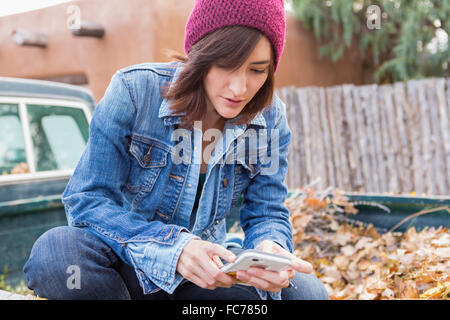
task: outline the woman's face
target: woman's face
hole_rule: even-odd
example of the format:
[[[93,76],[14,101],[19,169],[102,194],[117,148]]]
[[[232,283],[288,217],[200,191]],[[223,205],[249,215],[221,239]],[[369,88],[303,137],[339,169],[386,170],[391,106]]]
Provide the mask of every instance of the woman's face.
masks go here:
[[[267,37],[262,36],[247,60],[243,64],[240,68],[234,71],[225,69],[215,65],[211,67],[204,79],[204,87],[206,91],[207,99],[207,108],[208,116],[212,113],[228,119],[236,117],[252,99],[258,91],[264,84],[268,76],[269,65],[271,58],[271,45]]]

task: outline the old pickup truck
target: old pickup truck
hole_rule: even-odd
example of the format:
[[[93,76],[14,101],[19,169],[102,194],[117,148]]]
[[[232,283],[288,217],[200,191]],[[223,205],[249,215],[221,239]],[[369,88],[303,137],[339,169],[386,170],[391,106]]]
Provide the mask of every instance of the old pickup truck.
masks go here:
[[[90,121],[95,104],[93,97],[89,90],[76,86],[47,81],[0,77],[0,273],[7,273],[7,283],[14,284],[23,279],[22,268],[37,237],[50,228],[67,223],[60,197],[83,151],[88,139]]]
[[[88,91],[78,87],[37,80],[26,80],[0,77],[0,270],[8,270],[6,284],[17,285],[23,278],[22,268],[28,257],[34,241],[47,230],[53,227],[67,224],[61,196],[88,140],[90,119],[95,105],[93,97]],[[450,197],[432,197],[356,194],[345,195],[360,212],[352,218],[367,224],[371,223],[381,232],[385,231],[401,222],[405,217],[425,209],[430,209],[450,206]],[[449,227],[449,215],[447,210],[438,210],[430,214],[417,216],[398,226],[397,231],[403,231],[412,226],[419,230],[427,226],[440,226]],[[227,229],[234,232],[239,218],[239,211],[243,196],[227,218]],[[302,194],[291,189],[287,197],[295,197]],[[233,236],[229,239],[239,241],[239,236]]]

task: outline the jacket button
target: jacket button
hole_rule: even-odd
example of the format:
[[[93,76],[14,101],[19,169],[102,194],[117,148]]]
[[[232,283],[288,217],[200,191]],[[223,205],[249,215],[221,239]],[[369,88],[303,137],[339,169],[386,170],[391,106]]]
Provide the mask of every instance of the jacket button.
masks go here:
[[[225,177],[222,181],[223,186],[226,187],[227,187],[228,183],[228,179],[226,178]]]

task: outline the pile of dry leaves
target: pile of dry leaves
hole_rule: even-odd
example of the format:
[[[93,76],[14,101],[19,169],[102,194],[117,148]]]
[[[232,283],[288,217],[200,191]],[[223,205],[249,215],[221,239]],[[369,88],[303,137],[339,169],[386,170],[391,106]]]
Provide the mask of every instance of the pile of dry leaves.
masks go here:
[[[334,190],[332,198],[319,196],[312,190],[303,190],[303,196],[290,198],[285,203],[291,213],[291,221],[294,231],[295,255],[312,263],[317,276],[325,285],[331,299],[450,299],[450,231],[446,228],[429,228],[418,232],[412,227],[406,233],[392,232],[379,234],[373,226],[352,225],[345,220],[346,215],[338,212],[343,210],[347,214],[357,214],[357,210],[343,195],[339,190]]]

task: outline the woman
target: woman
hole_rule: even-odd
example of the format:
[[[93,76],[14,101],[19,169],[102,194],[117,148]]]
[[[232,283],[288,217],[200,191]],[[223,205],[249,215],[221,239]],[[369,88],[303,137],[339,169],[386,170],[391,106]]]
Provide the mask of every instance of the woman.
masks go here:
[[[274,94],[274,75],[281,57],[285,40],[285,16],[283,0],[197,0],[187,22],[185,40],[186,57],[180,57],[178,62],[140,64],[121,69],[114,75],[104,96],[96,108],[92,119],[88,144],[62,197],[66,210],[69,226],[52,229],[38,239],[24,268],[29,287],[39,296],[57,299],[267,299],[324,299],[328,297],[322,284],[312,274],[312,265],[293,256],[292,232],[284,202],[287,191],[284,181],[287,169],[287,156],[290,134],[283,103]],[[223,263],[234,261],[239,250],[229,246],[226,240],[225,216],[237,202],[242,193],[245,198],[240,212],[242,228],[245,232],[244,249],[250,248],[289,256],[293,263],[287,271],[276,272],[253,268],[237,273],[237,279],[220,271]],[[258,142],[246,144],[246,137]],[[252,286],[238,285],[239,280]]]

